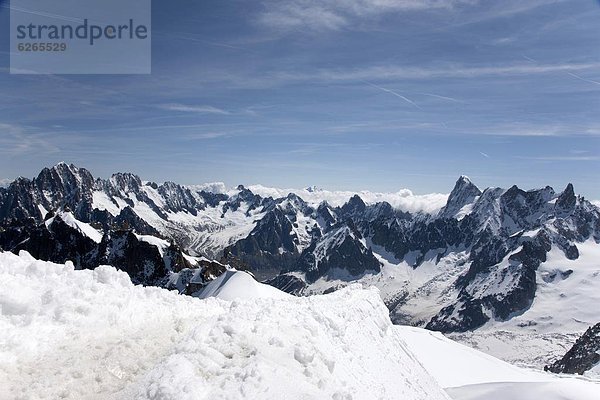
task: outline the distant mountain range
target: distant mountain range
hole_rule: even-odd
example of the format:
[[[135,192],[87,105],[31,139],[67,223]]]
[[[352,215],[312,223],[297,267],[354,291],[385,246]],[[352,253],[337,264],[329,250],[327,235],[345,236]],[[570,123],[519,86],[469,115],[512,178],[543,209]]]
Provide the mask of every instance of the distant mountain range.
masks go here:
[[[146,182],[131,173],[118,173],[106,180],[94,178],[88,170],[63,163],[42,170],[35,179],[19,178],[0,190],[0,247],[7,251],[28,250],[34,257],[57,262],[72,260],[77,268],[93,268],[106,263],[126,271],[136,283],[169,287],[189,294],[225,269],[225,263],[252,271],[258,279],[296,295],[325,293],[355,282],[378,286],[394,321],[446,332],[462,332],[509,322],[527,329],[549,330],[569,324],[568,331],[581,332],[598,322],[588,307],[600,300],[600,257],[600,209],[576,193],[571,183],[560,192],[550,187],[526,191],[517,187],[480,189],[465,176],[459,178],[444,205],[406,209],[356,193],[341,205],[319,200],[317,188],[298,193],[264,197],[243,186],[228,191],[218,187]]]

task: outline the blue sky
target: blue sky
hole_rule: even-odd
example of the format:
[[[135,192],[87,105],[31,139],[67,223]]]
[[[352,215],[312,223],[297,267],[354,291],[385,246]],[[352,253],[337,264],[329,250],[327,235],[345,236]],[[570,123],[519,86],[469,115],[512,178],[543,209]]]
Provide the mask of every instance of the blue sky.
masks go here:
[[[597,1],[518,0],[495,1],[473,0],[235,0],[153,2],[153,73],[148,76],[61,75],[57,76],[9,75],[8,8],[0,9],[0,178],[36,175],[42,167],[62,160],[86,167],[99,177],[118,171],[132,171],[149,180],[191,184],[212,181],[290,187],[314,185],[330,189],[393,191],[407,187],[418,193],[450,191],[458,175],[467,174],[481,187],[518,185],[524,189],[549,185],[560,191],[570,181],[584,196],[600,200],[600,7]]]

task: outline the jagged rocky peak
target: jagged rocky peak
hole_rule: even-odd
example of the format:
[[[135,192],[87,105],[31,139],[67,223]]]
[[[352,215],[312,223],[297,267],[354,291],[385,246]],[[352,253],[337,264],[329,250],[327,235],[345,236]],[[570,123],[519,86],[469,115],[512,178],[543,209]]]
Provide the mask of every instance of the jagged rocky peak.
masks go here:
[[[354,215],[359,214],[364,212],[366,208],[366,204],[358,194],[356,194],[350,198],[347,203],[342,206],[341,211],[346,215]]]
[[[164,199],[168,209],[175,212],[186,211],[196,216],[197,209],[202,209],[203,205],[198,203],[196,199],[189,189],[173,182],[167,181],[158,187],[158,192]]]
[[[558,197],[556,201],[556,208],[564,210],[569,210],[576,206],[577,198],[575,194],[573,185],[569,182],[565,189]]]
[[[67,165],[64,161],[52,167],[43,169],[34,181],[38,189],[57,195],[62,195],[67,196],[75,191],[83,192],[87,191],[91,191],[94,185],[94,180],[90,172],[83,168],[79,168],[72,164]]]
[[[117,191],[125,193],[131,193],[129,192],[138,193],[142,184],[141,179],[136,175],[132,173],[116,173],[111,176],[109,180],[112,185]]]
[[[320,203],[317,209],[317,216],[321,218],[325,224],[324,225],[330,226],[336,223],[337,221],[337,217],[335,213],[328,203],[326,201],[322,201],[324,202]]]
[[[482,193],[480,189],[474,184],[471,181],[466,175],[462,175],[457,181],[449,196],[445,207],[440,210],[440,216],[448,218],[456,216],[463,207],[473,203]]]
[[[304,200],[294,193],[289,193],[286,197],[281,199],[279,205],[285,213],[295,219],[297,211],[303,214],[308,214],[314,211]]]

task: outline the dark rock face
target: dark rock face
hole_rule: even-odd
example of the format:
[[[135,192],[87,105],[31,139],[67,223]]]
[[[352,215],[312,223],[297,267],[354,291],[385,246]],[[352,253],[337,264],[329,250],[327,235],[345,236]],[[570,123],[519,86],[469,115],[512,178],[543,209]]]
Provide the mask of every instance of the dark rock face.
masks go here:
[[[252,271],[263,277],[267,277],[275,275],[280,272],[282,268],[293,265],[298,257],[297,247],[298,245],[298,239],[294,231],[292,223],[280,208],[272,208],[257,224],[248,237],[240,240],[230,247],[226,249],[227,253],[231,253],[245,263],[253,266]]]
[[[110,265],[127,272],[134,283],[138,284],[164,286],[171,272],[178,272],[184,269],[193,267],[190,262],[186,260],[180,248],[174,244],[166,248],[163,255],[156,246],[141,240],[130,230],[107,230],[99,244],[94,241],[63,221],[59,214],[44,223],[38,224],[32,220],[26,225],[10,227],[0,231],[0,248],[17,253],[21,250],[29,252],[34,258],[58,263],[73,262],[76,269],[93,269],[100,265]]]
[[[98,251],[99,256],[98,261],[98,265],[111,265],[126,272],[130,277],[133,283],[140,284],[162,286],[160,281],[167,276],[168,272],[163,259],[157,247],[146,242],[138,240],[136,236],[130,231],[114,231],[104,237]]]
[[[299,296],[303,294],[304,290],[307,286],[304,280],[297,277],[291,274],[281,274],[273,278],[264,282],[265,283],[275,287],[287,293]]]
[[[373,254],[371,250],[365,247],[361,241],[362,237],[352,222],[352,220],[347,223],[332,229],[331,231],[318,241],[314,241],[309,247],[302,252],[295,269],[305,272],[307,282],[313,282],[321,277],[331,275],[336,269],[345,271],[352,277],[358,277],[369,271],[370,272],[380,272],[380,264]]]
[[[580,374],[580,375],[589,370],[600,362],[600,322],[589,329],[578,339],[570,350],[563,357],[552,364],[545,367],[546,371],[557,373]]]
[[[190,190],[172,182],[166,182],[158,188],[158,193],[160,193],[166,201],[166,205],[169,210],[173,212],[181,212],[186,211],[193,215],[197,215],[198,210],[204,209],[204,205],[198,204]]]
[[[121,229],[126,230],[133,229],[138,233],[143,235],[147,235],[160,236],[159,232],[136,214],[130,206],[128,206],[121,210],[121,212],[116,217],[112,219],[112,227],[116,229]]]
[[[64,222],[60,216],[55,216],[50,224],[31,225],[22,230],[20,237],[24,240],[16,244],[11,248],[7,248],[17,253],[21,250],[26,250],[35,258],[48,261],[63,263],[69,260],[73,262],[75,267],[79,269],[93,268],[97,265],[94,260],[97,248],[97,244],[91,239],[83,235],[78,231]],[[10,238],[10,233],[4,236]],[[4,243],[1,247],[5,248]]]

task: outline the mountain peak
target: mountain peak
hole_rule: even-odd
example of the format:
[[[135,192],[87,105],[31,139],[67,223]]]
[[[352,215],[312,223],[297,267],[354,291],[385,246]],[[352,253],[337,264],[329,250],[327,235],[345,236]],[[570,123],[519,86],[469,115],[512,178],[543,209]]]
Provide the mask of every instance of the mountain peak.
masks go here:
[[[465,206],[474,202],[476,197],[480,196],[482,193],[480,189],[474,184],[471,181],[467,176],[461,174],[449,196],[445,207],[440,211],[440,215],[446,217],[453,217]]]
[[[456,183],[459,184],[472,184],[472,182],[470,178],[469,177],[465,175],[461,175],[457,181]]]
[[[364,211],[366,207],[366,205],[362,199],[358,194],[355,194],[349,199],[347,203],[342,206],[342,211],[347,214],[352,214],[359,213]]]
[[[575,206],[576,202],[576,197],[572,183],[568,183],[568,184],[564,191],[558,197],[556,202],[556,206],[565,210],[570,209]]]

